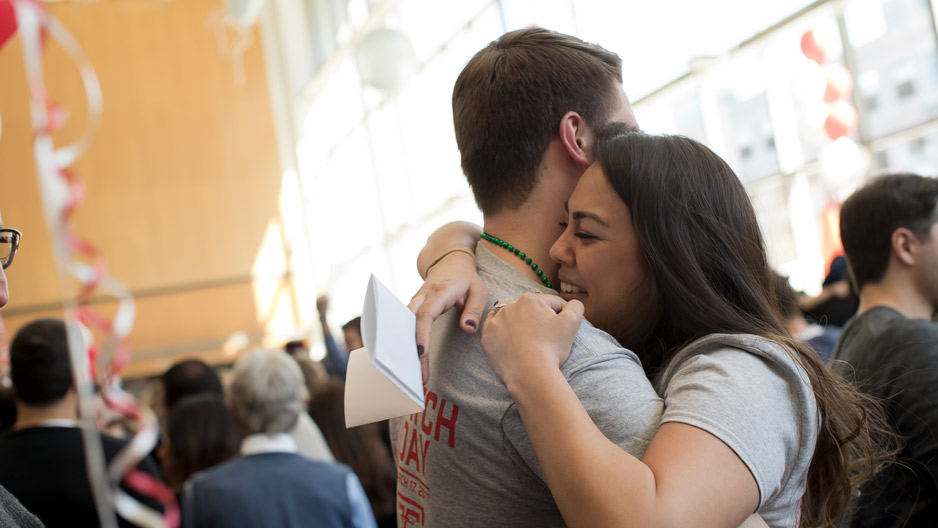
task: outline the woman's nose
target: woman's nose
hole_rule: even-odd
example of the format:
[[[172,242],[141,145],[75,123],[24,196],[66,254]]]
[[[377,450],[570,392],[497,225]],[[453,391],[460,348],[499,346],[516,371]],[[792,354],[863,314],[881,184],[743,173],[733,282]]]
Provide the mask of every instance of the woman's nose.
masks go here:
[[[572,266],[573,262],[572,255],[568,241],[568,229],[565,229],[561,235],[550,248],[549,253],[550,258],[557,263],[566,266]]]

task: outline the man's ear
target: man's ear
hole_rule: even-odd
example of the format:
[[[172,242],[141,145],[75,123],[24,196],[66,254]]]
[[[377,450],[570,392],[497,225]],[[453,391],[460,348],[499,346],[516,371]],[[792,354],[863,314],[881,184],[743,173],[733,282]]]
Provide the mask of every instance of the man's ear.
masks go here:
[[[900,227],[893,232],[891,239],[892,252],[897,260],[905,266],[914,266],[919,256],[921,243],[918,238],[908,228]]]
[[[585,170],[590,164],[592,160],[592,152],[593,134],[583,118],[576,111],[569,111],[562,117],[559,128],[559,136],[562,144],[567,154],[573,162],[580,166]]]

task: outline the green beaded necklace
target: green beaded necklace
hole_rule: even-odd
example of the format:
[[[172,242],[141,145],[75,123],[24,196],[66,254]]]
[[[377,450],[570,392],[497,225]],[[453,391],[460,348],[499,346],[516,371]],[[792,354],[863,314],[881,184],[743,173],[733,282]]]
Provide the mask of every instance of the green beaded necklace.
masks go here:
[[[519,249],[502,240],[483,232],[480,233],[480,237],[484,240],[494,243],[502,247],[517,256],[527,264],[531,266],[531,269],[535,271],[542,282],[547,288],[552,288],[548,278],[535,262]]]

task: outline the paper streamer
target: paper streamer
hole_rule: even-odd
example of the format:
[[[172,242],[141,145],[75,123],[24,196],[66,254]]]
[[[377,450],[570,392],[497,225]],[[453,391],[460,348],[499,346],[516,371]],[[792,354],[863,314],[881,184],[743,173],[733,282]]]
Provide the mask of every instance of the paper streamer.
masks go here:
[[[125,339],[133,326],[135,307],[129,291],[118,281],[108,276],[104,256],[89,242],[69,229],[71,217],[84,200],[84,187],[74,172],[68,169],[88,148],[100,123],[102,108],[101,88],[92,66],[71,34],[43,9],[38,0],[0,0],[0,5],[12,4],[16,17],[15,26],[21,36],[34,134],[34,153],[45,216],[52,235],[59,277],[66,292],[76,280],[80,288],[76,300],[65,302],[66,319],[77,321],[104,337],[102,346],[89,342],[70,324],[69,343],[74,377],[79,389],[81,415],[89,476],[103,527],[116,527],[115,510],[122,517],[143,527],[179,526],[179,511],[173,493],[160,481],[140,471],[136,466],[155,446],[158,436],[158,426],[152,411],[121,389],[118,373],[130,358]],[[60,44],[77,65],[84,84],[89,116],[85,131],[74,143],[60,147],[53,145],[51,133],[65,123],[68,113],[50,97],[44,84],[42,55],[46,36]],[[94,382],[97,378],[106,404],[138,425],[136,433],[128,444],[114,459],[106,470],[99,436],[94,429]],[[110,321],[90,308],[89,302],[95,293],[105,293],[118,300],[118,311]],[[118,487],[121,481],[135,491],[163,503],[164,515],[137,500]]]

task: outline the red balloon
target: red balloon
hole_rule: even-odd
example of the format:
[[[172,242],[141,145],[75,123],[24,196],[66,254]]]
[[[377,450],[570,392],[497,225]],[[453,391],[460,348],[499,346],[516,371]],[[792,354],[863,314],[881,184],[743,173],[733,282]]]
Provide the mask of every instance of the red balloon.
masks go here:
[[[828,105],[829,110],[829,114],[824,123],[824,129],[827,136],[832,140],[852,135],[856,131],[858,124],[858,115],[853,105],[845,101],[837,101]]]
[[[849,97],[854,85],[852,73],[843,65],[836,63],[825,65],[825,72],[827,83],[824,97],[824,101],[829,103]]]
[[[4,45],[17,31],[17,22],[14,8],[10,0],[0,0],[0,50]]]
[[[816,37],[814,30],[808,30],[803,35],[801,39],[801,49],[804,55],[811,60],[821,65],[826,59],[826,52],[822,43]]]

